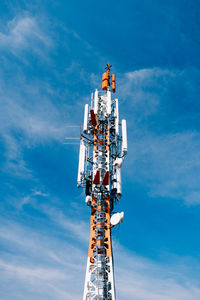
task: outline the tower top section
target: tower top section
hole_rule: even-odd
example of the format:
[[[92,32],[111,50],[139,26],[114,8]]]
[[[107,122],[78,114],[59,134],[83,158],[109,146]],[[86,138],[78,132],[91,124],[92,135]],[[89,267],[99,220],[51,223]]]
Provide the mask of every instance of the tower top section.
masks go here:
[[[112,66],[107,63],[107,65],[105,69],[106,69],[106,72],[103,73],[102,78],[102,90],[112,90],[112,91],[114,94],[116,90],[115,75],[116,74],[112,74],[112,88],[111,86],[111,82],[110,69]]]

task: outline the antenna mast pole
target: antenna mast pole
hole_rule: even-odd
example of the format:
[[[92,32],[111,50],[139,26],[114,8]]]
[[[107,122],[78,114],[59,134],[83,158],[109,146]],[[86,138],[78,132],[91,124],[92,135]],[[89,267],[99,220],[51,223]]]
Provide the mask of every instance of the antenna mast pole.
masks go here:
[[[110,70],[111,66],[107,63],[106,70],[102,77],[102,91],[95,90],[94,96],[91,97],[91,106],[85,105],[83,131],[80,142],[78,177],[77,181],[79,187],[84,187],[86,195],[86,204],[91,208],[90,229],[90,237],[84,289],[83,300],[116,300],[115,292],[113,262],[111,238],[111,228],[123,222],[124,212],[112,214],[114,205],[119,199],[121,195],[121,167],[124,157],[127,152],[127,143],[126,120],[122,120],[121,127],[121,136],[119,129],[119,118],[118,99],[112,99],[112,92],[115,93],[115,76],[113,73],[111,82]]]

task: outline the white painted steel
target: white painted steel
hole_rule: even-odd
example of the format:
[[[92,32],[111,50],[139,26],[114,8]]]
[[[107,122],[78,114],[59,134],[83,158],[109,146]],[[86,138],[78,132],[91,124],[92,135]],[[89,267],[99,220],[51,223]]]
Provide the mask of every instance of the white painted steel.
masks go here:
[[[122,155],[125,155],[127,152],[127,134],[126,121],[124,118],[122,121]]]
[[[82,182],[82,176],[84,173],[85,157],[86,151],[86,147],[85,147],[83,139],[81,139],[80,142],[79,160],[78,175],[77,182],[78,186],[80,186]]]
[[[88,108],[89,110],[88,105],[87,103],[85,106],[84,117],[84,119],[83,132],[86,133],[88,129]]]
[[[110,115],[111,113],[111,91],[107,90],[107,114]]]
[[[115,133],[117,137],[119,134],[119,112],[118,103],[118,99],[115,99]]]
[[[87,300],[88,299],[87,294],[89,288],[90,276],[89,271],[90,263],[90,259],[88,256],[87,262],[86,273],[85,278],[84,291],[83,296],[83,300]]]
[[[96,88],[94,98],[94,114],[97,114],[98,110],[98,101],[99,103],[98,95],[98,91]]]
[[[111,257],[107,257],[106,261],[103,262],[99,264],[98,262],[91,263],[89,258],[88,256],[86,269],[85,282],[84,287],[83,300],[116,300],[115,295],[114,274],[113,262],[113,258]],[[111,296],[107,297],[104,296],[104,294],[103,290],[99,284],[99,276],[101,277],[102,273],[101,269],[102,269],[106,270],[107,278],[107,286],[109,287],[108,291]]]
[[[115,295],[115,289],[114,278],[114,274],[113,261],[113,257],[110,257],[109,260],[108,265],[110,268],[110,272],[108,272],[108,282],[112,283],[110,285],[111,289],[110,292],[112,296],[112,300],[116,300]]]

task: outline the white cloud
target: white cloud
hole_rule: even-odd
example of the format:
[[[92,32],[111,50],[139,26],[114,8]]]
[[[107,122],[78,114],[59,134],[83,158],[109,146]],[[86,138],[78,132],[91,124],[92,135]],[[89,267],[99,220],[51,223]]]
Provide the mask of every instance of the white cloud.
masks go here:
[[[32,147],[38,143],[42,144],[54,141],[62,143],[68,131],[73,131],[73,128],[67,128],[65,125],[66,122],[73,124],[72,117],[69,112],[69,106],[65,104],[61,104],[59,109],[53,101],[54,97],[59,96],[44,82],[38,80],[30,84],[22,77],[19,71],[18,78],[14,83],[12,88],[10,85],[10,81],[6,82],[6,78],[2,78],[4,74],[0,73],[0,104],[1,108],[0,115],[0,134],[2,137],[5,144],[5,166],[4,170],[11,171],[17,176],[31,176],[31,172],[27,167],[22,154],[24,148]]]
[[[17,89],[13,89],[11,94],[8,92],[6,95],[4,89],[1,93],[1,125],[0,130],[3,132],[7,131],[11,131],[14,129],[22,131],[28,138],[33,140],[42,138],[49,139],[47,138],[59,139],[63,131],[61,125],[61,121],[59,118],[61,115],[55,105],[51,101],[51,97],[48,93],[48,90],[45,90],[46,94],[41,95],[41,87],[43,86],[43,82],[36,82],[37,87],[34,86],[34,83],[27,88],[26,83],[22,79],[19,83],[21,87]],[[26,89],[28,100],[23,94]]]
[[[47,83],[39,80],[29,81],[21,70],[19,65],[15,64],[14,73],[7,76],[7,66],[16,63],[16,61],[12,62],[8,61],[5,67],[3,63],[0,74],[0,104],[1,108],[0,117],[0,134],[5,144],[4,161],[4,170],[11,172],[13,175],[22,177],[26,176],[32,177],[32,171],[28,169],[22,154],[24,147],[30,147],[36,143],[52,140],[61,141],[64,136],[64,127],[61,120],[61,114],[51,100],[55,95],[55,91],[53,91]],[[26,14],[16,17],[9,22],[0,33],[0,55],[12,53],[20,58],[20,62],[26,60],[26,56],[23,51],[29,52],[47,59],[47,51],[52,45],[52,40],[46,32],[44,23],[40,18],[40,21],[35,17]]]
[[[63,273],[59,270],[48,268],[44,268],[34,267],[36,268],[30,267],[24,267],[20,265],[16,265],[9,263],[5,263],[4,261],[0,260],[0,266],[6,273],[11,275],[11,273],[13,277],[17,277],[22,280],[27,280],[28,277],[30,280],[35,279],[42,281],[53,280],[60,280],[67,279],[67,275]]]
[[[182,264],[177,264],[178,258],[177,261],[169,265],[160,263],[156,263],[150,260],[140,257],[121,247],[119,247],[115,250],[116,258],[116,285],[118,298],[125,300],[127,299],[144,300],[197,300],[200,296],[200,288],[198,282],[193,278],[183,272],[184,261]]]
[[[0,241],[3,247],[1,250],[0,271],[1,280],[0,285],[2,299],[7,300],[13,298],[23,300],[28,296],[31,299],[55,299],[64,300],[73,299],[77,300],[82,297],[86,264],[87,252],[87,246],[75,246],[68,242],[60,235],[55,235],[53,223],[51,225],[51,232],[43,230],[44,228],[29,227],[12,221],[1,219]],[[189,264],[185,265],[184,258],[177,258],[167,265],[166,263],[156,263],[152,261],[136,255],[121,246],[114,246],[115,268],[117,297],[123,300],[131,299],[142,300],[197,300],[200,296],[200,291],[198,281],[194,279],[196,275],[193,271],[193,265],[197,266],[197,262],[190,260]],[[66,227],[65,230],[75,234],[75,230],[72,232],[70,227]],[[81,228],[76,228],[77,235]],[[190,266],[188,271],[186,265]]]
[[[156,197],[167,197],[183,199],[187,205],[200,204],[200,192],[198,179],[200,176],[200,135],[197,128],[192,123],[194,116],[189,112],[190,115],[186,116],[187,110],[182,114],[179,113],[178,104],[174,107],[171,90],[175,91],[175,95],[179,94],[182,90],[196,91],[195,75],[193,79],[190,70],[171,70],[155,68],[136,71],[125,74],[122,79],[121,96],[123,100],[122,111],[126,113],[128,118],[128,131],[129,153],[127,159],[129,164],[128,172],[132,179],[148,187],[150,196]],[[191,98],[187,98],[187,91],[186,94],[185,103],[191,107]],[[173,109],[178,111],[175,116]],[[188,122],[187,118],[191,118],[191,122]],[[188,94],[193,98],[193,93]],[[176,91],[176,83],[178,87]],[[126,112],[127,107],[129,113]]]
[[[143,69],[130,72],[120,75],[119,82],[119,86],[120,104],[122,108],[126,104],[125,109],[127,106],[130,112],[130,108],[131,109],[135,119],[138,120],[143,119],[150,115],[157,113],[159,109],[160,101],[166,89],[165,85],[175,76],[177,72],[168,70],[168,69],[153,68],[151,69]]]
[[[65,229],[69,236],[75,240],[78,240],[85,243],[88,243],[89,239],[89,223],[86,223],[77,218],[70,218],[63,214],[62,211],[57,210],[55,207],[45,206],[43,205],[41,208],[43,212],[45,212],[51,219],[51,221],[58,225],[64,229]],[[74,213],[76,214],[75,210],[74,208]]]
[[[10,221],[1,219],[1,224],[0,237],[1,243],[7,250],[1,250],[0,271],[0,277],[4,279],[0,284],[0,290],[4,300],[11,299],[15,293],[15,299],[26,299],[27,295],[31,299],[44,299],[46,296],[49,299],[71,299],[72,294],[78,300],[80,297],[83,284],[85,269],[84,265],[86,258],[83,251],[62,239],[55,237],[51,230],[51,235],[41,232],[35,228],[21,226],[17,223]]]
[[[176,198],[180,199],[184,199],[187,204],[195,204],[200,203],[200,192],[198,179],[200,176],[200,155],[199,151],[200,147],[200,135],[196,132],[184,132],[186,133],[168,134],[159,136],[148,133],[136,139],[130,143],[129,148],[132,154],[128,161],[131,163],[131,167],[128,171],[128,174],[132,177],[134,181],[137,181],[148,186],[151,196]]]
[[[5,32],[0,32],[0,49],[10,51],[15,54],[19,51],[27,49],[34,51],[39,52],[39,47],[48,47],[52,45],[52,41],[47,35],[43,33],[38,22],[36,18],[29,16],[20,16],[22,17],[17,17],[7,23],[7,27]]]
[[[23,197],[21,198],[23,199],[17,199],[17,201],[13,201],[13,198],[12,201],[12,205],[14,205],[19,211],[19,209],[23,209],[24,205],[28,204],[28,203],[33,205],[33,201],[34,203],[37,197],[44,197],[44,198],[48,197],[48,194],[45,193],[41,191],[37,190],[32,190],[31,193]]]

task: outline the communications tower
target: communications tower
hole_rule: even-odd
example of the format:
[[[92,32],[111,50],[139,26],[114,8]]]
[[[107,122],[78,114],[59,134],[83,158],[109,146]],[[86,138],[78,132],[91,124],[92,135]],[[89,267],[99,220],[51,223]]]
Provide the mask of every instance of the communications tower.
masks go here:
[[[110,75],[110,70],[111,66],[107,63],[106,71],[102,76],[102,91],[95,90],[94,94],[91,95],[91,105],[85,104],[83,131],[81,135],[80,144],[78,175],[77,183],[79,187],[84,187],[86,195],[86,204],[91,208],[90,229],[90,238],[84,289],[83,300],[116,300],[115,292],[113,262],[111,238],[111,232],[113,227],[119,224],[123,221],[124,213],[112,213],[115,204],[119,199],[122,194],[121,187],[121,168],[124,156],[127,152],[127,143],[126,120],[119,121],[118,99],[114,98],[112,93],[115,93],[115,74]]]

